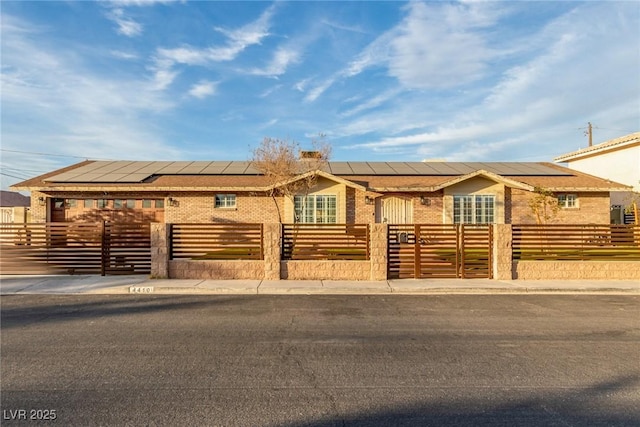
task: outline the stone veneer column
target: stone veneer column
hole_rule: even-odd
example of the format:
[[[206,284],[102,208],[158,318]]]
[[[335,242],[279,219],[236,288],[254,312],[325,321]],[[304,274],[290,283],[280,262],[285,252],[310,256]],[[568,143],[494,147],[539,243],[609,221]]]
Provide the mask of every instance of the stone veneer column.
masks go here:
[[[371,269],[370,280],[387,280],[388,262],[388,228],[387,224],[370,224],[369,237],[370,237],[369,246]]]
[[[281,267],[281,241],[282,225],[278,223],[272,224],[263,224],[263,245],[264,267],[264,280],[281,280],[281,275],[280,269]]]
[[[512,228],[511,224],[493,224],[493,278],[497,280],[509,280],[513,279],[512,234]]]
[[[169,224],[161,223],[151,223],[151,278],[160,279],[164,279],[169,278]]]

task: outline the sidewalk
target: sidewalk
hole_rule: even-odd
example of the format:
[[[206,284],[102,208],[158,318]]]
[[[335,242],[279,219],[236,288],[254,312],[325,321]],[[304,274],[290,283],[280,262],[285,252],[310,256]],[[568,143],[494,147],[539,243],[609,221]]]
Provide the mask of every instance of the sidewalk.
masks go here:
[[[199,294],[294,295],[329,294],[346,295],[402,294],[406,295],[453,294],[588,294],[592,293],[640,295],[640,285],[639,281],[623,280],[540,280],[440,279],[410,279],[379,281],[283,280],[277,281],[255,280],[198,280],[150,279],[145,275],[109,276],[87,275],[59,276],[35,275],[31,276],[0,276],[0,295],[29,294]]]

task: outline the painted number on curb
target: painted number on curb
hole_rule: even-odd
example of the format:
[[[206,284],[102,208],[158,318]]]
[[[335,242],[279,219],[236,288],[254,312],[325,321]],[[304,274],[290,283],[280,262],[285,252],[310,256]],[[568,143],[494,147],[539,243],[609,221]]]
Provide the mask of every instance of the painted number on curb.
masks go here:
[[[153,293],[154,291],[154,287],[147,287],[131,286],[129,289],[129,293]]]

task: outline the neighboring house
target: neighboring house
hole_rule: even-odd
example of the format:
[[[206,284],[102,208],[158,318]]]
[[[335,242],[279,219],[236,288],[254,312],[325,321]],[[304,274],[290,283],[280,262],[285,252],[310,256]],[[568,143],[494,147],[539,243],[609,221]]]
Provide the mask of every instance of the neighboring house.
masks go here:
[[[16,192],[4,191],[0,191],[0,223],[18,223],[27,222],[29,209],[31,202],[29,197]]]
[[[281,196],[272,197],[267,178],[256,171],[249,162],[233,161],[86,161],[13,185],[14,189],[31,191],[32,220],[36,222],[118,220],[176,223],[246,222],[257,223],[292,222],[311,223],[478,223],[536,223],[529,202],[536,189],[543,188],[554,193],[563,207],[550,222],[581,223],[609,223],[609,191],[627,191],[624,185],[549,163],[387,162],[330,162],[324,171],[316,171],[318,183],[306,194],[300,194],[291,199]]]
[[[628,190],[611,192],[611,223],[633,222],[633,217],[631,213],[633,202],[640,203],[640,132],[614,139],[592,146],[559,156],[553,160],[557,163],[565,163],[571,169],[598,176],[630,186]]]

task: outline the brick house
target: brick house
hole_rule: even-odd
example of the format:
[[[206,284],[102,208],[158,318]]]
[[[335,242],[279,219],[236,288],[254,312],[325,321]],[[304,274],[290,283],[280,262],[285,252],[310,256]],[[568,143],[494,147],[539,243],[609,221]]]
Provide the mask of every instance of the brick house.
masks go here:
[[[625,184],[631,187],[624,191],[611,191],[611,223],[635,223],[634,213],[640,200],[640,131],[627,135],[613,139],[556,157],[553,162],[560,163],[566,163],[567,167],[574,170],[596,175],[604,178]]]
[[[610,223],[610,191],[628,191],[628,186],[550,163],[516,162],[330,162],[325,170],[312,172],[317,174],[316,186],[307,194],[296,195],[292,200],[283,196],[271,197],[269,182],[246,161],[85,161],[15,184],[12,189],[31,191],[31,218],[33,222],[80,221],[110,220],[115,221],[149,221],[171,223],[251,222],[256,223],[292,222],[311,223],[431,223],[435,224],[468,223],[526,224],[536,222],[528,202],[539,187],[552,192],[562,208],[550,222],[563,223]]]

